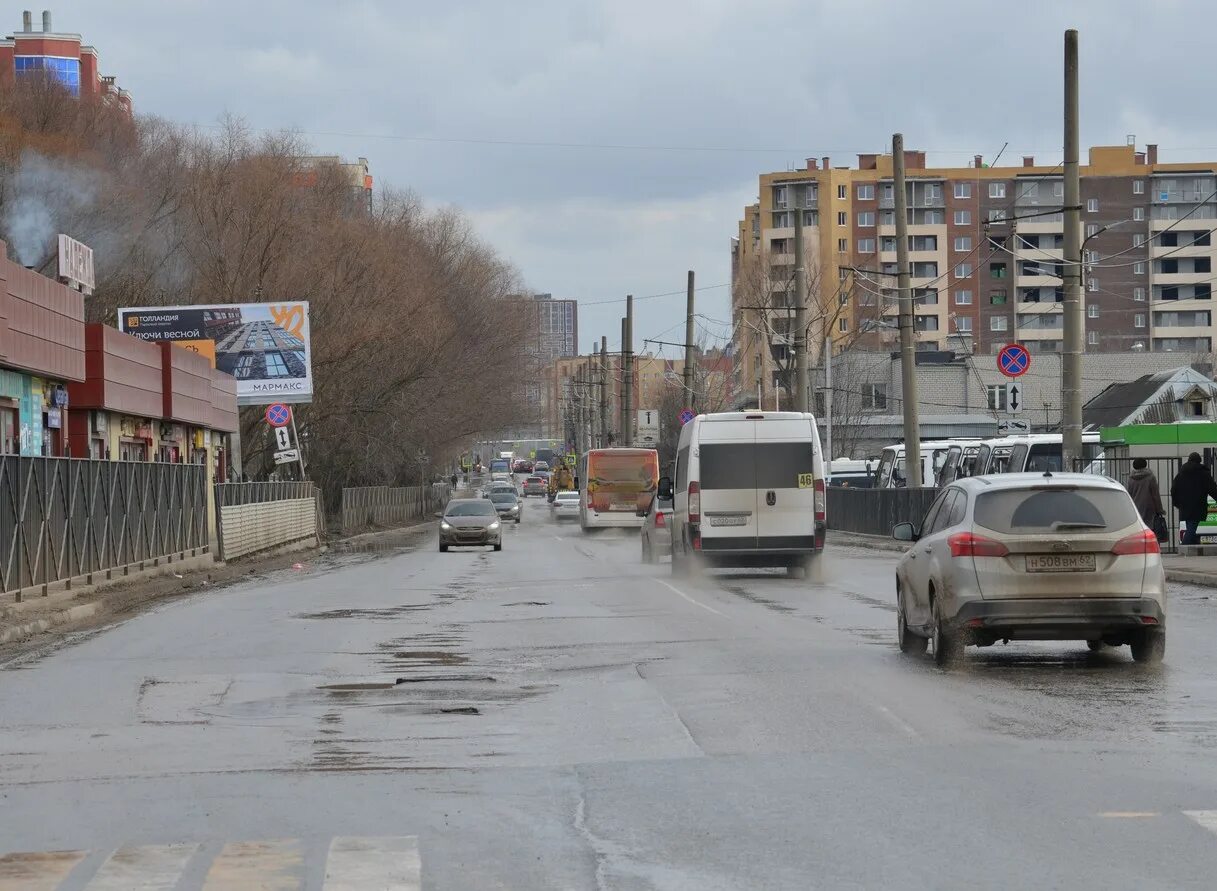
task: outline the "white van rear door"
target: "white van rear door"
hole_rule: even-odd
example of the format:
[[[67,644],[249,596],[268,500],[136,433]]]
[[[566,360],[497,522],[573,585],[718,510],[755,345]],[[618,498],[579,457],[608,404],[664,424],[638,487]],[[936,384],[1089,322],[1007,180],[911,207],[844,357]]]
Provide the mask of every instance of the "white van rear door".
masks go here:
[[[815,545],[814,441],[809,420],[804,419],[767,419],[756,422],[756,463],[758,530],[758,549],[813,549]]]
[[[755,445],[754,421],[703,421],[699,431],[698,455],[701,510],[700,529],[703,550],[754,550],[757,538],[757,495],[754,453]]]

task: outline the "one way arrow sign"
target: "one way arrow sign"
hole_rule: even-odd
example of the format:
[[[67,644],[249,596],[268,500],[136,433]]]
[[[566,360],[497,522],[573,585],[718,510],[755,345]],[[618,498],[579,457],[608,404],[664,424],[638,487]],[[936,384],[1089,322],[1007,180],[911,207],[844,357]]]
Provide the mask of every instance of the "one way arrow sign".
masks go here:
[[[1021,384],[1014,382],[1006,383],[1006,401],[1007,413],[1012,415],[1020,413],[1023,404]]]

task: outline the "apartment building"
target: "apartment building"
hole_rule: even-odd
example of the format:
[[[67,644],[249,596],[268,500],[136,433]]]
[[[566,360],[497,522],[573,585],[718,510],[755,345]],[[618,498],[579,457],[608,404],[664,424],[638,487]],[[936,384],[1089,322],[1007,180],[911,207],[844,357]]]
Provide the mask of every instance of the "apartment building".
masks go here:
[[[915,300],[915,326],[918,349],[994,353],[1007,343],[1020,340],[1033,352],[1059,352],[1062,343],[1063,181],[1061,166],[1038,165],[1031,156],[1009,166],[987,166],[979,155],[965,168],[927,168],[924,151],[906,151],[909,254]],[[897,344],[895,292],[896,257],[892,155],[862,154],[855,168],[831,167],[829,158],[809,159],[805,170],[760,175],[759,202],[746,208],[732,247],[734,343],[738,386],[744,389],[775,385],[788,332],[783,330],[786,268],[792,269],[793,213],[804,214],[805,255],[812,270],[811,314],[841,348],[857,344],[882,348]],[[1141,151],[1133,145],[1092,147],[1080,173],[1087,351],[1209,353],[1215,336],[1211,301],[1214,257],[1213,231],[1217,226],[1217,163],[1159,163],[1154,144]],[[758,303],[756,281],[767,275],[774,297]]]

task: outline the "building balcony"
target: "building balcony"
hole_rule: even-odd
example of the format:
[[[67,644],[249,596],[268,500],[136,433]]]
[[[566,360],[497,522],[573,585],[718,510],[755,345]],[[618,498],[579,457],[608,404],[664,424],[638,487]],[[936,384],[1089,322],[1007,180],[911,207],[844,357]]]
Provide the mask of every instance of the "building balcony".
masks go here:
[[[1175,258],[1210,257],[1214,255],[1217,244],[1211,243],[1207,245],[1191,245],[1166,246],[1159,244],[1156,239],[1149,246],[1149,258],[1154,259],[1165,257]]]
[[[1205,272],[1191,272],[1165,273],[1153,272],[1152,281],[1153,285],[1172,286],[1179,286],[1211,283],[1214,279],[1214,272],[1209,271]]]
[[[1016,281],[1019,288],[1054,288],[1062,286],[1062,278],[1051,275],[1018,275]],[[995,279],[994,282],[1002,282],[1007,281],[1004,279]]]
[[[1040,315],[1060,314],[1063,310],[1063,304],[1054,301],[1050,302],[1039,301],[1041,302],[1027,301],[1029,302],[1019,302],[1017,311],[1021,314]]]

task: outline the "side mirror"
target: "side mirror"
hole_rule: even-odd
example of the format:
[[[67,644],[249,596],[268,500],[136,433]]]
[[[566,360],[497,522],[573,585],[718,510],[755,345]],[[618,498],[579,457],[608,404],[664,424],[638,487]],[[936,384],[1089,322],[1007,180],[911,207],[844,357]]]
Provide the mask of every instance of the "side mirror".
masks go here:
[[[673,483],[671,477],[667,476],[661,476],[658,481],[657,493],[660,498],[669,499],[673,498]]]
[[[444,515],[442,511],[436,511],[433,515],[437,518],[442,519]]]
[[[912,523],[904,522],[894,526],[892,530],[892,538],[899,541],[914,542],[918,540],[917,530]]]

